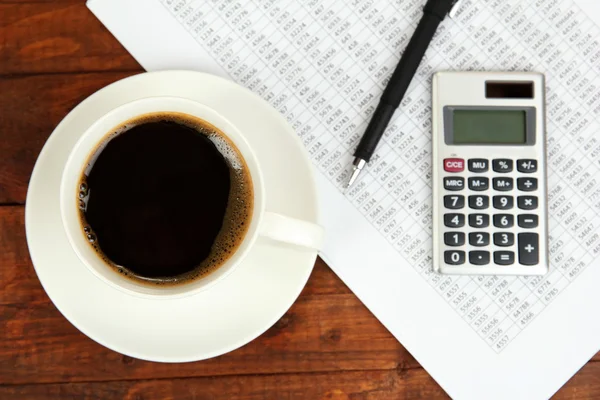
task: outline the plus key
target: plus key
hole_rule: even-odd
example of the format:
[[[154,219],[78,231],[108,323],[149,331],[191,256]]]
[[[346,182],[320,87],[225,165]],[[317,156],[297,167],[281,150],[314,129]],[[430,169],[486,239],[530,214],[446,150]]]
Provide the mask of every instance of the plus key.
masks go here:
[[[523,265],[537,265],[539,262],[539,235],[536,233],[522,233],[518,235],[519,263]]]

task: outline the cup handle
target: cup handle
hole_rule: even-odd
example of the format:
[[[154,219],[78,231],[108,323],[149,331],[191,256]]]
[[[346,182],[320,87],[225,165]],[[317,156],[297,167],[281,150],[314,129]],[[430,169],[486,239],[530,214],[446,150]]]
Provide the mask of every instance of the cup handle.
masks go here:
[[[264,212],[259,230],[259,235],[277,241],[291,244],[316,250],[320,249],[323,243],[324,237],[324,229],[319,225],[309,222],[285,216],[280,214],[269,212]]]

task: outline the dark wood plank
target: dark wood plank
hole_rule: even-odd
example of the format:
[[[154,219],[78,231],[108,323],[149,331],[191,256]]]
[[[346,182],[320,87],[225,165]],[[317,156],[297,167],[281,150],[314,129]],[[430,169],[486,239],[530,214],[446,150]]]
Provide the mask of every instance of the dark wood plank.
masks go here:
[[[584,366],[581,370],[562,387],[553,398],[554,400],[595,399],[600,399],[600,362],[590,362]],[[597,354],[596,359],[600,361]]]
[[[70,2],[47,1],[31,3],[21,2],[5,4],[0,3],[0,39],[0,55],[0,75],[63,72],[121,70],[139,70],[140,66],[110,33],[104,27],[87,8],[84,1]]]
[[[45,141],[62,118],[81,101],[99,89],[113,82],[132,74],[131,72],[50,75],[15,77],[0,79],[0,119],[1,123],[0,136],[0,203],[24,203],[28,181],[36,159]]]
[[[120,381],[93,383],[22,385],[0,387],[0,398],[17,398],[57,400],[82,399],[90,400],[128,398],[138,399],[149,398],[174,399],[248,400],[267,399],[323,399],[338,400],[359,399],[363,400],[394,399],[447,399],[448,397],[432,378],[422,369],[399,370],[339,372],[302,374],[287,374],[252,376],[237,376],[164,380]],[[554,400],[571,399],[592,399],[600,397],[600,362],[587,365],[554,396]]]
[[[373,318],[352,295],[302,297],[278,323],[258,339],[238,350],[218,358],[196,363],[168,364],[146,362],[118,354],[102,347],[81,334],[64,319],[49,303],[43,302],[0,307],[1,328],[6,331],[1,335],[0,354],[2,361],[0,368],[0,383],[11,383],[99,381],[122,379],[138,379],[245,374],[271,374],[283,371],[288,372],[393,369],[399,365],[415,368],[419,365]]]
[[[60,315],[45,294],[35,275],[27,250],[23,222],[23,207],[0,207],[0,321],[0,384],[20,384],[38,382],[63,382],[161,378],[218,375],[351,370],[372,370],[420,367],[415,360],[389,333],[323,263],[319,261],[308,285],[299,299],[279,322],[257,340],[230,354],[205,362],[181,364],[163,364],[140,361],[113,352],[97,344],[83,335]]]
[[[51,3],[62,4],[66,3],[71,4],[76,4],[85,3],[86,0],[0,0],[0,4],[22,4],[29,3],[27,4],[46,3]]]
[[[449,398],[423,369],[415,370],[363,371],[339,373],[289,374],[258,376],[245,376],[145,381],[123,381],[103,383],[60,384],[0,387],[0,398],[54,399],[58,400],[77,399],[137,399],[154,398],[158,399],[231,400],[285,399],[289,400],[320,399],[340,400],[355,399],[367,400],[388,399],[445,399]]]

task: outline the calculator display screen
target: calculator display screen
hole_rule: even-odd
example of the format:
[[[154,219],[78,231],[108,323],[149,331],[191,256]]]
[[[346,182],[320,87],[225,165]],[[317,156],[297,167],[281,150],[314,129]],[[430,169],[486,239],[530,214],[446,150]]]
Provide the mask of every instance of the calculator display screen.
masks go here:
[[[453,112],[453,143],[448,144],[482,145],[489,144],[503,145],[524,144],[527,142],[527,114],[525,110],[499,110],[455,109]]]

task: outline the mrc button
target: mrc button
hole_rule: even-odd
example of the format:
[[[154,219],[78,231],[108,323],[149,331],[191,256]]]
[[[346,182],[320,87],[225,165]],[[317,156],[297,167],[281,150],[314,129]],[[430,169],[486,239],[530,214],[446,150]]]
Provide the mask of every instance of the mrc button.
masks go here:
[[[444,169],[446,172],[455,173],[464,171],[464,159],[458,158],[448,158],[444,159]]]
[[[464,189],[465,182],[464,178],[460,177],[445,177],[444,180],[444,188],[447,190],[454,191],[458,191]]]

